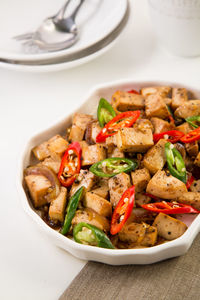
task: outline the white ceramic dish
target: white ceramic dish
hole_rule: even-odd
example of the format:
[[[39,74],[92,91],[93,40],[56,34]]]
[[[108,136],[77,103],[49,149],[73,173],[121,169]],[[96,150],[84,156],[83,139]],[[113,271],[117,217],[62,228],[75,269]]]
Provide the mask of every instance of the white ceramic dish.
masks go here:
[[[50,241],[54,244],[69,252],[80,259],[96,261],[113,265],[134,264],[149,264],[173,257],[183,255],[189,248],[200,229],[200,216],[191,215],[187,215],[186,219],[181,219],[189,225],[189,227],[185,233],[180,238],[154,247],[141,249],[119,249],[113,250],[100,248],[79,244],[67,238],[49,227],[40,217],[34,209],[30,201],[27,197],[23,187],[23,172],[24,168],[31,163],[33,158],[31,154],[31,149],[38,144],[48,139],[57,133],[63,133],[67,127],[71,124],[71,115],[69,115],[63,120],[62,120],[51,127],[35,135],[24,144],[22,151],[20,155],[19,166],[17,177],[17,186],[23,207],[28,214],[40,228],[45,235],[49,237]],[[90,91],[83,101],[83,103],[77,111],[85,113],[96,114],[97,105],[100,97],[104,97],[109,100],[114,92],[118,89],[127,90],[133,89],[138,89],[145,86],[158,85],[183,86],[194,93],[196,97],[200,97],[200,90],[195,89],[195,87],[188,86],[177,83],[157,81],[153,82],[145,81],[135,82],[137,81],[120,81],[112,83],[98,86]]]

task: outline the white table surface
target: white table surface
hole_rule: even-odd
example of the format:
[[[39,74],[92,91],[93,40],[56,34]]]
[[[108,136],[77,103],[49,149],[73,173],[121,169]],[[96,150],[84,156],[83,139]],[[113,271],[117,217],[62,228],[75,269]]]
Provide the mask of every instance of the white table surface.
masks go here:
[[[27,135],[31,135],[35,132],[49,125],[56,119],[62,118],[76,106],[80,104],[85,93],[96,84],[125,78],[132,79],[145,79],[154,80],[158,79],[169,80],[174,80],[189,84],[200,85],[200,58],[187,59],[174,57],[161,48],[157,42],[148,15],[147,1],[131,0],[131,17],[127,28],[113,49],[94,61],[76,68],[60,72],[35,74],[10,71],[0,68],[0,119],[1,141],[0,151],[1,167],[1,191],[0,222],[1,226],[0,233],[0,299],[35,299],[57,299],[78,273],[86,262],[77,259],[51,244],[39,230],[22,209],[15,185],[16,175],[16,168],[20,146]]]

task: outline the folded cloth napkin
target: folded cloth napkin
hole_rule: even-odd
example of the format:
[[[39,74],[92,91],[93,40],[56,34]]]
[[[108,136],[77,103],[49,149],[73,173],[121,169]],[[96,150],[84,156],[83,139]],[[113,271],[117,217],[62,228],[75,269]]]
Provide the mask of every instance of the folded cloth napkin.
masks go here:
[[[167,260],[150,265],[136,265],[114,266],[93,262],[88,262],[59,299],[62,300],[132,300],[130,299],[139,300],[200,300],[200,234],[199,234],[188,252],[183,256]]]

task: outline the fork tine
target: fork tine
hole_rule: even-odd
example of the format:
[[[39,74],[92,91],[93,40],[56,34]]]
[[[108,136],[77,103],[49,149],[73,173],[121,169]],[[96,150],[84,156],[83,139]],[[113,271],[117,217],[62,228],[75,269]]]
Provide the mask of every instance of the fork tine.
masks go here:
[[[27,33],[19,35],[13,37],[13,39],[20,41],[21,40],[31,39],[33,35],[33,34],[34,33],[30,32],[28,33]]]

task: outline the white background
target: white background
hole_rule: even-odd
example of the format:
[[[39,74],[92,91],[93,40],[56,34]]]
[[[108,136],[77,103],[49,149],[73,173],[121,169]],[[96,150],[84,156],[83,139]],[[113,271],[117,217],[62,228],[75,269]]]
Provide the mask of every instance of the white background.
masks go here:
[[[161,48],[157,42],[148,15],[147,1],[136,0],[131,2],[131,16],[127,28],[113,49],[97,59],[85,65],[61,72],[40,74],[22,73],[0,69],[0,129],[1,133],[0,156],[1,162],[0,181],[1,185],[0,210],[0,299],[35,299],[57,299],[84,265],[84,261],[79,260],[51,244],[37,228],[30,218],[24,213],[15,187],[17,162],[21,144],[27,135],[31,136],[36,132],[62,118],[81,103],[84,95],[96,84],[121,79],[174,80],[200,87],[200,58],[187,59],[174,57]]]

